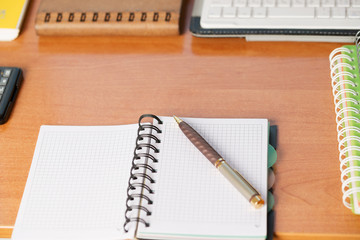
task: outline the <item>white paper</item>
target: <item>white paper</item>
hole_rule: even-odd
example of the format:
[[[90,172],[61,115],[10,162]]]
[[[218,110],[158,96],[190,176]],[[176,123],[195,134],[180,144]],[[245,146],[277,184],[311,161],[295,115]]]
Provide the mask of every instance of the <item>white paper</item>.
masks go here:
[[[123,231],[126,195],[137,130],[137,124],[120,126],[90,126],[86,127],[68,126],[42,126],[39,135],[28,179],[16,222],[12,239],[114,239],[125,238]]]
[[[159,160],[157,167],[158,172],[155,177],[156,181],[153,187],[155,191],[151,216],[141,216],[150,222],[150,227],[146,228],[141,224],[136,236],[155,239],[186,238],[198,239],[205,238],[231,239],[242,238],[266,238],[267,205],[260,209],[254,209],[250,204],[219,172],[182,133],[173,118],[164,117],[164,125],[158,125],[163,132],[158,136],[163,140],[159,146],[160,152],[157,156]],[[267,195],[267,159],[268,137],[268,121],[264,119],[200,119],[184,118],[184,120],[203,136],[223,157],[230,165],[241,173],[260,193],[265,200]]]

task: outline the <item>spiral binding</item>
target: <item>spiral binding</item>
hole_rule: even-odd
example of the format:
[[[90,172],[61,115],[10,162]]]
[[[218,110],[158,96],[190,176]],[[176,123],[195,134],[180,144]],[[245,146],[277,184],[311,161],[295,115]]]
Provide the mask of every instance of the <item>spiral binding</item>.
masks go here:
[[[144,200],[147,205],[154,204],[151,196],[154,192],[151,185],[155,183],[155,181],[152,176],[156,172],[156,168],[154,166],[159,160],[154,156],[160,151],[154,144],[160,143],[159,138],[154,134],[161,134],[161,130],[156,126],[152,124],[143,124],[142,121],[145,118],[152,118],[156,120],[158,124],[162,124],[162,122],[157,116],[150,114],[144,114],[139,119],[138,123],[139,125],[137,133],[136,144],[132,161],[132,166],[130,172],[130,177],[128,182],[126,206],[125,217],[125,222],[123,226],[124,231],[128,233],[128,225],[133,222],[137,224],[141,223],[148,227],[150,226],[150,223],[140,216],[139,211],[143,211],[147,216],[151,216],[151,210],[141,204]],[[141,190],[136,193],[133,191],[138,189]],[[133,201],[138,198],[138,204]],[[134,214],[133,210],[139,210]],[[147,140],[147,143],[142,142]]]
[[[347,208],[351,208],[350,199],[356,193],[360,192],[360,188],[353,185],[356,182],[360,182],[360,177],[356,176],[352,173],[357,171],[360,172],[360,167],[353,164],[357,161],[360,165],[360,156],[356,156],[351,153],[355,151],[360,154],[360,137],[356,136],[352,136],[347,133],[352,132],[358,132],[360,135],[360,128],[355,125],[360,125],[360,117],[349,116],[347,113],[360,114],[360,108],[358,100],[356,98],[359,94],[356,80],[359,73],[354,73],[355,69],[359,69],[359,65],[355,65],[355,59],[351,56],[355,55],[352,50],[344,47],[341,47],[334,50],[329,56],[333,91],[338,134],[339,150],[339,156],[341,176],[343,197],[343,203]],[[360,58],[360,31],[355,36],[356,55],[358,61]],[[344,84],[347,84],[353,88],[344,88]],[[351,122],[353,126],[349,126],[348,122]],[[354,144],[346,144],[350,142]],[[353,186],[350,188],[350,183]]]

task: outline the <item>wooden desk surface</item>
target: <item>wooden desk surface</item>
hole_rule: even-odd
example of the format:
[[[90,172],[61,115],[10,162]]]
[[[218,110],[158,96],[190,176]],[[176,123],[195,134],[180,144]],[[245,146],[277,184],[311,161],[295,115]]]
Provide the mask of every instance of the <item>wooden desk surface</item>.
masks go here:
[[[16,41],[0,43],[0,64],[6,66],[18,66],[24,70],[25,79],[10,120],[0,128],[0,237],[9,237],[14,224],[30,166],[40,125],[47,124],[74,125],[99,125],[135,123],[142,113],[199,117],[267,118],[279,127],[275,193],[276,203],[276,217],[275,230],[277,239],[312,239],[316,236],[320,239],[360,239],[360,216],[355,216],[342,205],[334,107],[329,74],[329,54],[333,49],[342,45],[337,43],[315,43],[247,42],[242,39],[203,39],[192,37],[188,30],[192,0],[185,1],[187,5],[185,12],[186,20],[184,24],[185,33],[180,36],[170,37],[37,37],[34,31],[34,18],[40,0],[35,0],[31,2],[23,32]]]

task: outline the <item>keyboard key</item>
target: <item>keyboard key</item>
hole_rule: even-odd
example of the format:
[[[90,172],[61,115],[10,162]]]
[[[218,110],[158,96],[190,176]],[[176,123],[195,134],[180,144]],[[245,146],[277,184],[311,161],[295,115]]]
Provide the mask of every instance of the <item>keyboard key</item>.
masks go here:
[[[3,77],[10,77],[11,71],[11,69],[4,69],[3,73]]]
[[[347,14],[349,18],[360,18],[360,8],[347,8]]]
[[[351,0],[351,6],[354,7],[360,7],[360,0]]]
[[[234,6],[237,7],[245,7],[247,3],[247,0],[234,0]]]
[[[328,7],[318,7],[320,8],[316,8],[316,16],[319,18],[330,18],[330,8]]]
[[[275,5],[275,0],[264,0],[263,2],[263,6],[266,7],[274,7]]]
[[[0,86],[5,86],[7,84],[8,80],[9,79],[4,77],[0,79]]]
[[[261,0],[249,0],[249,7],[260,7],[261,5]]]
[[[211,0],[211,6],[218,7],[230,7],[232,2],[231,0]]]
[[[0,86],[0,94],[3,94],[5,89],[5,86]]]
[[[343,7],[334,7],[336,8],[332,8],[332,17],[337,18],[345,18],[346,9]]]
[[[293,0],[293,7],[305,7],[305,0]]]
[[[220,18],[221,14],[221,12],[222,8],[220,7],[213,7],[209,9],[208,16],[210,18]]]
[[[266,16],[266,8],[264,7],[256,7],[258,8],[254,8],[253,11],[253,16],[256,18],[265,18]]]
[[[307,2],[307,6],[310,7],[320,7],[320,0],[308,0]]]
[[[335,0],[322,0],[321,3],[322,7],[334,7],[335,5]]]
[[[228,18],[235,18],[236,14],[236,8],[230,7],[227,7],[223,8],[223,17]]]
[[[350,5],[350,0],[337,0],[336,2],[336,6],[341,7],[349,7]]]
[[[304,8],[298,7],[300,8],[294,8],[285,7],[281,8],[268,8],[268,14],[269,18],[314,18],[314,8]]]
[[[291,0],[278,0],[278,6],[281,7],[290,7],[291,2],[289,1]]]
[[[243,7],[245,8],[238,8],[237,15],[240,18],[250,18],[251,14],[251,8],[247,7]]]

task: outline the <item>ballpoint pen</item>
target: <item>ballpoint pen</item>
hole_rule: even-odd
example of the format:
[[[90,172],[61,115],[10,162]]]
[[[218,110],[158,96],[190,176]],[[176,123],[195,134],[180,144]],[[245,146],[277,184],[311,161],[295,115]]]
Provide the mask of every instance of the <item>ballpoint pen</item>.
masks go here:
[[[261,196],[241,174],[230,166],[210,145],[206,140],[189,125],[178,117],[174,116],[175,121],[177,122],[179,127],[185,135],[193,144],[220,172],[250,203],[256,208],[261,208],[265,203]]]

